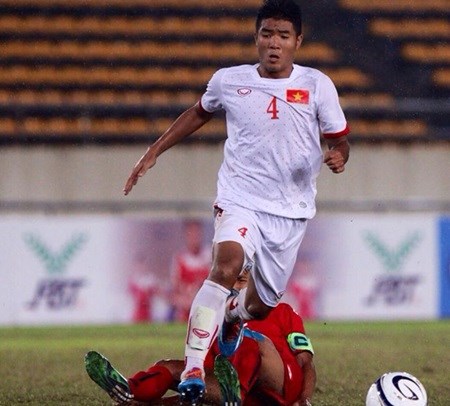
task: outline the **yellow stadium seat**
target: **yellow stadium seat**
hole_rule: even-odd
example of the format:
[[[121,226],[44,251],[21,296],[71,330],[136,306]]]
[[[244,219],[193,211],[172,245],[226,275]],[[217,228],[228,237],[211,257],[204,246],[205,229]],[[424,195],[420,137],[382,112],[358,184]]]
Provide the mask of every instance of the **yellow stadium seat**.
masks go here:
[[[425,43],[408,43],[403,46],[401,52],[402,56],[413,61],[428,64],[432,64],[441,63],[450,64],[450,44],[436,43],[429,44]]]
[[[387,135],[392,138],[409,136],[410,137],[416,137],[425,136],[427,132],[427,124],[422,120],[392,120],[388,119],[380,120],[363,120],[355,119],[350,122],[352,134],[363,136],[372,136],[375,134]]]
[[[375,18],[369,23],[370,30],[373,34],[393,38],[413,38],[417,37],[424,38],[432,38],[437,37],[446,38],[450,38],[450,21],[445,19],[437,18],[394,19],[380,18]]]
[[[448,12],[449,6],[448,0],[379,0],[375,1],[359,0],[339,0],[340,5],[347,8],[359,11],[372,12],[383,11],[387,12],[392,11],[444,11]]]

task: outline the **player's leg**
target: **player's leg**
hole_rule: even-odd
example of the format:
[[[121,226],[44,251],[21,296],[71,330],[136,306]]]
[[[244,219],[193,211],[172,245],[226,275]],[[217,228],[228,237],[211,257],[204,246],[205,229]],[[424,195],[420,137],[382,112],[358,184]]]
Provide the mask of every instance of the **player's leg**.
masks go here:
[[[239,379],[240,385],[241,400],[244,404],[249,393],[257,381],[261,364],[261,355],[260,355],[258,342],[251,338],[244,337],[242,343],[230,359],[230,361],[235,369]]]
[[[112,366],[108,359],[101,354],[95,351],[89,351],[85,356],[85,367],[88,374],[93,381],[105,391],[106,391],[111,398],[112,399],[120,404],[131,402],[133,399],[133,395],[126,379],[123,375]]]
[[[246,306],[256,314],[260,311],[264,319],[265,314],[278,304],[286,290],[296,262],[299,249],[306,230],[307,222],[301,219],[295,219],[283,218],[262,213],[258,213],[258,219],[261,229],[261,242],[256,246],[255,259],[255,265],[252,269],[252,281],[249,285],[247,294],[249,302]]]
[[[180,380],[180,376],[184,368],[184,362],[181,360],[161,360],[156,363],[147,370],[138,372],[128,379],[130,389],[134,396],[134,401],[139,401],[145,404],[170,405],[180,405],[180,396],[176,395],[163,397],[169,389],[176,391]],[[206,374],[205,379],[208,389],[208,391],[204,399],[207,404],[222,404],[222,396],[219,385],[213,373],[214,358],[212,354],[208,354],[205,367]]]
[[[255,245],[260,240],[259,229],[251,211],[233,208],[227,212],[219,212],[216,218],[215,229],[212,271],[208,279],[200,290],[193,302],[188,330],[188,339],[185,353],[186,357],[186,368],[182,375],[182,380],[178,389],[186,400],[194,398],[204,392],[202,364],[207,348],[215,334],[218,327],[222,323],[225,309],[223,296],[216,291],[216,295],[207,297],[205,288],[207,284],[229,289],[232,287],[238,275],[244,267],[251,267],[255,250]],[[222,351],[227,355],[231,355],[237,348],[242,338],[242,325],[239,321],[253,318],[251,314],[246,311],[246,304],[244,300],[239,305],[237,320],[222,325],[219,342],[226,342],[228,347],[232,351]],[[202,338],[198,337],[198,333],[205,333]]]
[[[292,404],[298,399],[303,389],[303,372],[296,359],[293,355],[283,359],[270,339],[257,332],[246,329],[246,337],[254,337],[257,343],[261,361],[259,366],[257,379],[253,386],[249,388],[249,392],[246,395],[246,404],[252,405],[251,398],[255,400],[256,404],[262,402],[267,405],[272,404]]]
[[[226,356],[230,356],[238,349],[243,337],[243,331],[242,326],[244,320],[259,319],[263,318],[267,315],[271,308],[263,303],[260,299],[248,270],[243,270],[240,275],[240,278],[245,277],[247,286],[239,291],[233,291],[226,303],[225,318],[218,340],[221,353]]]
[[[140,371],[136,373],[128,379],[128,383],[135,400],[143,402],[149,402],[160,399],[169,389],[175,390],[177,385],[179,382],[179,377],[184,367],[184,362],[181,360],[162,360],[164,361],[159,361],[145,371]]]
[[[273,308],[273,307],[266,305],[261,299],[255,285],[253,277],[250,276],[246,288],[241,290],[232,305],[227,308],[229,309],[226,313],[226,317],[233,321],[233,318],[240,318],[245,320],[258,319],[264,319]]]
[[[219,246],[222,242],[233,243],[241,252],[241,264],[240,269],[236,266],[232,273],[239,271],[240,275],[252,268],[254,261],[255,246],[259,243],[260,237],[259,229],[253,212],[242,208],[232,207],[222,213],[219,227],[216,227],[216,233],[213,241]],[[225,309],[225,318],[220,330],[219,337],[219,347],[223,355],[230,356],[234,353],[242,340],[242,327],[243,321],[251,320],[254,316],[246,310],[245,291],[239,294],[231,294],[227,301]],[[228,313],[233,309],[233,314]]]
[[[259,333],[245,328],[245,337],[243,343],[231,360],[237,371],[241,384],[241,394],[242,402],[250,406],[263,404],[267,406],[285,404],[292,404],[293,402],[285,403],[284,390],[285,370],[283,361],[272,342],[269,338]],[[301,385],[298,381],[293,385]]]
[[[213,265],[210,275],[197,294],[192,303],[188,326],[187,342],[185,350],[186,367],[182,374],[178,390],[184,400],[196,400],[203,395],[205,389],[203,363],[209,347],[223,321],[225,309],[225,303],[232,287],[245,262],[248,249],[244,251],[244,246],[251,244],[249,237],[244,243],[246,233],[243,232],[243,226],[247,231],[251,226],[244,227],[248,221],[242,215],[226,214],[219,211],[216,217],[213,256]]]
[[[219,354],[215,359],[214,368],[214,374],[219,384],[221,392],[222,398],[222,404],[229,406],[241,406],[241,393],[240,384],[239,380],[238,375],[235,369],[228,359],[224,356]]]
[[[261,365],[259,371],[258,381],[257,384],[262,387],[267,388],[280,395],[283,395],[284,375],[284,365],[281,357],[271,340],[266,337],[262,341],[258,341],[259,350],[261,358]]]
[[[223,319],[225,302],[229,294],[229,290],[223,286],[211,280],[206,280],[195,297],[191,309],[188,325],[187,340],[185,350],[185,357],[186,363],[185,368],[181,376],[181,381],[178,387],[178,390],[183,400],[195,404],[201,399],[205,391],[205,383],[204,360],[208,350],[217,333],[219,325]]]
[[[245,336],[240,346],[230,359],[231,364],[235,370],[231,370],[224,360],[225,358],[219,356],[219,363],[215,362],[215,374],[222,389],[222,393],[225,400],[230,398],[232,402],[250,404],[284,404],[283,398],[285,373],[283,361],[272,342],[272,341],[260,333],[245,329]],[[240,400],[235,391],[240,390]],[[239,389],[236,382],[237,377],[239,380]],[[292,384],[299,386],[299,381]],[[253,399],[256,403],[249,402]]]
[[[188,325],[187,340],[185,348],[185,357],[186,363],[185,368],[181,375],[181,381],[178,387],[181,396],[185,401],[196,402],[203,396],[205,390],[205,386],[204,360],[208,350],[217,333],[219,325],[223,318],[225,301],[229,294],[229,290],[223,286],[211,280],[206,280],[195,297],[191,307]]]
[[[245,309],[244,303],[238,304],[234,301],[239,292],[232,290],[226,301],[224,309],[224,316],[221,321],[219,329],[219,347],[222,354],[229,357],[237,348],[242,340],[242,328],[243,320],[248,320],[252,317]],[[223,278],[224,274],[228,273],[227,277],[233,284],[230,288],[236,283],[236,279],[241,272],[245,260],[245,256],[243,248],[239,243],[232,241],[224,241],[215,245],[215,251],[213,269],[211,276],[213,278]],[[232,306],[240,307],[236,311],[237,316],[232,319],[227,319],[225,312]]]

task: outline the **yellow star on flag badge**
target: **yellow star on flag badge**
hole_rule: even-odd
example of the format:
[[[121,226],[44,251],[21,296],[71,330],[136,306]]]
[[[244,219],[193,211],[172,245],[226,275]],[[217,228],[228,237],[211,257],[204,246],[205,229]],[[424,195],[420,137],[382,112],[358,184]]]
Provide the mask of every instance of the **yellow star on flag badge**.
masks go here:
[[[287,89],[286,92],[286,98],[287,102],[294,103],[309,104],[309,90],[301,89]]]

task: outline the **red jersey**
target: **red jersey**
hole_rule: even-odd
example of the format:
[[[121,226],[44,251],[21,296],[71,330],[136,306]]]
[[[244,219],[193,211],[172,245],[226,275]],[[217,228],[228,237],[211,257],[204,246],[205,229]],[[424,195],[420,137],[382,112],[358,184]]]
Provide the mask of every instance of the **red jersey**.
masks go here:
[[[207,277],[211,266],[211,254],[210,249],[206,247],[196,255],[195,255],[188,251],[180,253],[175,257],[173,275],[174,282],[181,285],[179,286],[184,289],[184,285],[188,285],[195,284],[197,289]]]
[[[293,310],[291,306],[285,303],[280,303],[273,309],[265,319],[261,320],[251,320],[247,322],[247,327],[260,333],[261,333],[271,339],[277,350],[280,354],[283,360],[290,359],[296,355],[289,346],[287,339],[288,335],[293,332],[297,332],[305,334],[305,332],[302,318]]]
[[[180,253],[174,258],[171,278],[173,291],[171,299],[173,306],[173,316],[175,320],[182,321],[187,321],[189,317],[190,308],[193,300],[197,292],[200,288],[203,282],[208,276],[211,265],[211,251],[208,247],[204,247],[201,251],[196,254],[186,251]]]

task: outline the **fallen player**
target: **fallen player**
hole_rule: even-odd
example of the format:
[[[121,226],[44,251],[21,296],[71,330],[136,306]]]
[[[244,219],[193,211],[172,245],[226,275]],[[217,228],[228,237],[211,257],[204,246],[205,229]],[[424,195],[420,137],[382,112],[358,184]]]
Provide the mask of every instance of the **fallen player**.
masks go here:
[[[229,362],[220,353],[216,338],[205,361],[207,385],[208,389],[203,400],[203,404],[218,405],[285,405],[306,406],[310,405],[316,381],[316,375],[313,359],[313,348],[305,333],[302,318],[287,304],[281,303],[263,320],[253,320],[246,323],[244,339],[232,356],[228,357]],[[86,369],[90,377],[119,404],[138,402],[145,404],[158,405],[181,404],[178,395],[163,397],[170,390],[176,391],[184,365],[184,360],[162,360],[157,362],[146,371],[139,371],[127,380],[113,367],[107,359],[97,352],[91,351],[86,356]],[[238,283],[241,288],[247,283],[247,274],[240,276]]]

